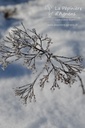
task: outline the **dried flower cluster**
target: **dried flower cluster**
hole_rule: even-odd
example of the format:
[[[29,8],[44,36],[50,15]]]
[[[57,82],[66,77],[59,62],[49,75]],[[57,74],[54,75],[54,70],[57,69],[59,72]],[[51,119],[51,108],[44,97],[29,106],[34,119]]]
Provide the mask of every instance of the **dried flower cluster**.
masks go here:
[[[83,69],[82,63],[82,59],[83,60],[81,56],[71,57],[67,57],[55,55],[50,51],[50,46],[52,43],[52,41],[47,35],[43,36],[37,33],[35,29],[30,30],[25,28],[23,24],[22,23],[23,29],[21,29],[17,27],[14,28],[10,34],[9,32],[9,34],[4,41],[4,45],[3,42],[0,48],[0,56],[2,57],[1,62],[3,69],[7,67],[8,65],[9,64],[19,60],[21,59],[24,61],[22,61],[29,70],[30,68],[32,72],[35,71],[37,72],[37,75],[33,82],[20,87],[18,87],[15,89],[15,93],[17,96],[21,96],[19,97],[24,100],[25,103],[27,103],[27,100],[30,99],[30,101],[33,97],[35,101],[36,100],[34,90],[34,86],[37,80],[39,81],[41,89],[42,87],[43,89],[47,81],[48,83],[50,79],[50,75],[53,75],[54,79],[53,81],[53,85],[51,86],[51,90],[55,90],[56,87],[60,88],[59,81],[69,85],[73,84],[75,81],[79,80],[83,93],[85,93],[85,91],[83,83],[81,78],[79,74],[80,74]],[[44,62],[41,70],[38,75],[38,68],[37,63],[38,61],[42,61],[44,58]]]

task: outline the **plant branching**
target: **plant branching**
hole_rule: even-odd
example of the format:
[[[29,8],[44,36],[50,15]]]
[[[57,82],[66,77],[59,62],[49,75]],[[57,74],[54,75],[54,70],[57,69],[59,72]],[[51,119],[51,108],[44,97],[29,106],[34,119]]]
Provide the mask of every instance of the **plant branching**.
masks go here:
[[[43,89],[46,83],[50,81],[50,75],[52,75],[54,77],[53,84],[50,89],[54,91],[57,86],[60,89],[59,81],[71,86],[72,84],[78,80],[80,81],[80,84],[84,95],[85,91],[84,86],[81,78],[80,75],[83,69],[82,63],[83,59],[81,56],[70,57],[66,57],[57,55],[54,55],[50,50],[50,46],[52,43],[52,41],[47,35],[43,36],[37,33],[35,29],[30,30],[25,28],[23,24],[22,23],[23,29],[21,29],[17,27],[14,28],[9,34],[4,41],[4,45],[2,42],[1,45],[0,52],[2,68],[5,69],[9,64],[19,60],[22,60],[23,64],[29,69],[31,69],[32,72],[35,71],[37,72],[37,75],[33,82],[20,87],[18,87],[15,89],[15,93],[17,96],[21,96],[19,97],[24,100],[25,103],[27,103],[27,100],[30,99],[30,101],[33,97],[35,101],[36,100],[34,90],[34,86],[36,83],[36,81],[39,81],[39,84],[42,89]],[[42,68],[40,72],[38,70],[38,64],[39,60],[41,62],[43,66],[40,67]],[[44,62],[42,61],[43,59],[44,61]]]

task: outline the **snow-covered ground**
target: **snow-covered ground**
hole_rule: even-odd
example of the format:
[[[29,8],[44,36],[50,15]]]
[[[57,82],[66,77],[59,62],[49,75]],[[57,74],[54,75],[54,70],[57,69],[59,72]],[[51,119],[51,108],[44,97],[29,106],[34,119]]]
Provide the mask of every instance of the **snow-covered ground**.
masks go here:
[[[41,91],[37,84],[35,90],[37,101],[37,102],[28,103],[27,107],[21,103],[17,97],[15,97],[14,90],[11,88],[18,86],[23,85],[33,80],[33,77],[26,68],[21,65],[15,64],[14,65],[10,65],[5,71],[0,70],[0,128],[85,128],[85,95],[82,94],[82,92],[81,88],[77,82],[70,89],[68,86],[61,84],[61,88],[60,90],[56,89],[53,93],[50,90],[49,85],[46,86],[43,91]],[[53,52],[59,55],[72,56],[81,55],[85,58],[85,1],[83,0],[77,0],[73,1],[67,0],[61,1],[63,0],[51,0],[53,1],[45,0],[28,0],[28,2],[21,0],[20,4],[20,0],[16,0],[16,2],[11,0],[0,0],[0,38],[4,37],[11,30],[13,26],[20,26],[21,28],[21,23],[22,21],[26,28],[30,28],[30,29],[34,28],[36,29],[38,33],[48,34],[52,39],[53,40],[52,51]],[[70,17],[69,15],[69,18],[74,18],[74,20],[72,21],[67,21],[63,18],[67,18],[59,15],[55,17],[55,13],[60,10],[59,9],[59,8],[63,8],[65,7],[74,8],[78,7],[78,10],[72,11],[77,15]],[[15,8],[16,6],[17,13],[15,14],[11,17],[7,19],[5,18],[2,10],[7,9],[11,9]],[[81,73],[82,77],[84,84],[85,82],[85,73]],[[50,85],[52,83],[52,79],[51,78],[51,82]],[[57,18],[62,18],[58,20],[57,19]],[[50,10],[51,8],[50,13],[49,12],[49,8]],[[65,10],[61,11],[64,12]]]

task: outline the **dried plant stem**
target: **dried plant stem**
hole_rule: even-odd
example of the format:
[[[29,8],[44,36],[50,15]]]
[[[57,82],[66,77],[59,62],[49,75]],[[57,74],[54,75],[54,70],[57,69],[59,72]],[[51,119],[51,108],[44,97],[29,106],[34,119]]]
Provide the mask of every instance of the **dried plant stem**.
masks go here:
[[[60,90],[59,81],[60,81],[64,83],[65,84],[71,85],[72,84],[79,79],[83,94],[85,94],[85,90],[80,74],[83,70],[82,62],[83,60],[81,56],[70,57],[66,57],[57,55],[54,55],[50,50],[50,46],[52,43],[52,41],[47,35],[43,37],[43,36],[37,33],[35,29],[30,30],[25,28],[23,24],[22,25],[24,30],[21,29],[17,27],[14,28],[10,34],[9,32],[9,34],[4,41],[4,43],[1,47],[0,51],[1,57],[1,63],[3,67],[3,69],[7,67],[8,65],[9,64],[19,60],[21,59],[24,61],[22,61],[25,66],[32,71],[38,71],[38,67],[37,62],[43,60],[44,60],[42,64],[43,65],[41,70],[39,74],[36,77],[33,82],[20,87],[17,87],[15,90],[16,95],[18,96],[25,101],[26,104],[29,97],[30,101],[33,97],[35,99],[34,89],[34,85],[35,85],[37,80],[41,81],[40,82],[40,87],[43,88],[44,88],[46,82],[49,82],[50,78],[50,74],[54,76],[53,84],[51,88],[51,90],[55,90],[55,89],[57,86]]]

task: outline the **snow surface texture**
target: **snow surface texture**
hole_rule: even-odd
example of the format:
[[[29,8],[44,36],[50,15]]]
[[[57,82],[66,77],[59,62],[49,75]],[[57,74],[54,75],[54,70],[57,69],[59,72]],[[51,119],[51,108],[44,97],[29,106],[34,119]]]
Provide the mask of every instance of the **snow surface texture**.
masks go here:
[[[9,69],[9,67],[2,73],[1,68],[0,71],[0,128],[85,128],[85,95],[82,95],[82,91],[79,85],[79,83],[75,83],[71,88],[62,84],[61,83],[61,88],[60,90],[56,89],[53,93],[50,90],[49,85],[46,86],[43,91],[40,91],[40,89],[37,84],[35,88],[35,92],[37,100],[36,104],[35,102],[30,103],[29,102],[27,106],[24,106],[14,94],[13,87],[23,85],[33,80],[33,76],[23,67],[16,64],[13,64]],[[20,0],[16,0],[15,4],[14,1],[8,0],[0,0],[0,9],[17,7],[17,13],[14,17],[7,19],[4,18],[3,13],[0,13],[0,37],[2,37],[2,35],[6,35],[12,28],[14,25],[20,26],[20,24],[21,20],[24,24],[26,28],[36,28],[37,32],[40,33],[47,34],[52,38],[54,43],[52,46],[52,51],[57,54],[60,55],[70,56],[79,55],[85,55],[85,15],[84,17],[85,11],[85,1],[83,0],[77,0],[73,1],[67,0],[61,1],[63,0],[51,0],[53,1],[45,0],[29,0],[27,3],[23,0],[20,4],[19,1]],[[50,18],[49,20],[48,12],[46,9],[47,5],[51,5],[52,7],[56,6],[57,7],[68,6],[73,7],[77,6],[82,8],[82,11],[77,10],[77,15],[75,21],[76,22],[72,22],[78,25],[76,26],[67,26],[67,27],[60,25],[62,26],[49,26],[49,24],[56,24],[56,19]],[[57,22],[57,24],[61,24],[68,23],[62,19],[61,20]],[[80,74],[82,75],[83,82],[85,82],[85,73]],[[78,16],[80,16],[80,21],[77,17]],[[52,83],[52,79],[51,78],[51,82],[50,85]],[[17,2],[18,1],[18,5]]]

